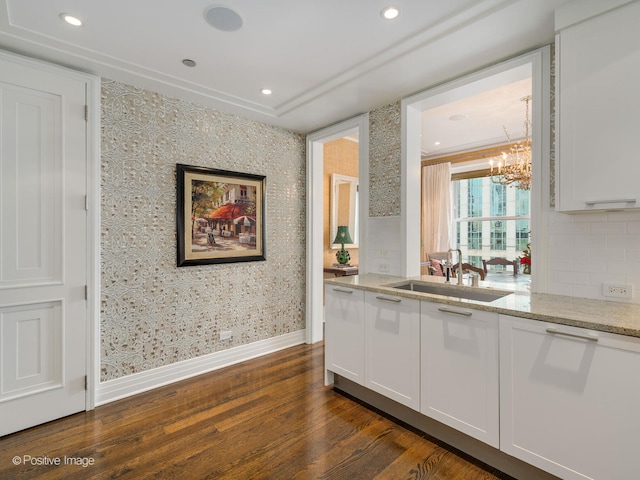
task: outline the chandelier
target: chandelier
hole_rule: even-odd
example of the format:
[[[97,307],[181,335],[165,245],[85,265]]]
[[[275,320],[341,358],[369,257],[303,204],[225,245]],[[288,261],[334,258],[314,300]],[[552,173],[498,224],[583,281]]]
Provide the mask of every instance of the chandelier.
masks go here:
[[[511,185],[515,183],[515,187],[522,190],[531,190],[531,141],[529,135],[530,126],[529,113],[529,103],[532,96],[527,96],[520,99],[526,102],[526,115],[524,124],[525,130],[524,140],[517,143],[512,142],[511,137],[504,126],[503,129],[510,145],[508,152],[503,152],[501,158],[498,162],[496,168],[497,172],[494,176],[494,161],[490,160],[491,173],[493,182],[498,184],[507,185]]]

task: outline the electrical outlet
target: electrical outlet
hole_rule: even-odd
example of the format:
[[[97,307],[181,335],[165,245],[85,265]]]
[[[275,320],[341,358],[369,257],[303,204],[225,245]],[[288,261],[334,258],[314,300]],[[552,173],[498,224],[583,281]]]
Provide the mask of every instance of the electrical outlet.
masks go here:
[[[379,252],[379,257],[383,258],[388,256],[388,251],[385,249],[380,249]]]
[[[603,284],[603,295],[607,297],[626,298],[632,298],[632,285],[626,284],[615,285],[613,284]]]
[[[232,338],[232,331],[221,331],[220,334],[220,340],[227,340]]]
[[[387,273],[389,270],[389,265],[386,263],[380,263],[378,266],[378,268],[379,272],[383,273]]]

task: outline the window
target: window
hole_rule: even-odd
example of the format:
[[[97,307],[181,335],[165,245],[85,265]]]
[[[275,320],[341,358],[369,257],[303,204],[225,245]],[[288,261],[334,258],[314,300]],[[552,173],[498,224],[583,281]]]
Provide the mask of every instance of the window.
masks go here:
[[[530,223],[528,219],[526,220],[516,220],[516,249],[520,255],[526,247],[529,242]]]
[[[477,267],[481,268],[483,267],[482,260],[482,256],[470,255],[468,257],[468,263],[469,263]]]
[[[516,216],[530,216],[530,192],[525,190],[516,189],[515,193],[516,195],[516,213],[515,211]]]
[[[480,217],[482,213],[482,178],[473,178],[468,180],[467,188],[468,196],[467,204],[468,206],[468,217]]]
[[[482,250],[482,222],[473,222],[468,222],[468,234],[467,236],[468,242],[467,246],[468,250]]]
[[[495,221],[491,221],[490,240],[490,246],[491,250],[506,250],[507,246],[505,222],[499,220]]]
[[[491,177],[476,177],[452,180],[452,191],[455,204],[456,240],[468,262],[478,266],[482,265],[482,259],[501,257],[512,260],[520,256],[529,241],[530,221],[530,192],[512,187],[494,183]],[[474,172],[470,172],[472,177]]]
[[[490,184],[491,191],[490,202],[490,215],[494,217],[497,216],[504,216],[506,213],[506,186],[499,184]]]

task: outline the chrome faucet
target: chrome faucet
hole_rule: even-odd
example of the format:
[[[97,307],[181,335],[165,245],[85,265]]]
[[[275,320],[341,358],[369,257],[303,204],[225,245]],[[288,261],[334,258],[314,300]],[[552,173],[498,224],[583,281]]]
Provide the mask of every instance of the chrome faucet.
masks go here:
[[[456,251],[458,254],[458,285],[463,285],[462,264],[462,254],[461,249],[453,249],[449,248],[447,255],[447,258],[451,266],[452,265],[453,266],[451,255],[451,251]]]

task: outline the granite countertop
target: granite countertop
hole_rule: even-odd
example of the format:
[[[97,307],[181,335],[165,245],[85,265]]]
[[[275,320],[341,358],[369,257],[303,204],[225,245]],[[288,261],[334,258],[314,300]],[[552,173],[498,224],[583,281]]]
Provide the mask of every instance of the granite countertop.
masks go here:
[[[630,336],[640,337],[640,305],[537,293],[529,293],[525,286],[518,289],[506,289],[503,284],[493,284],[489,281],[480,281],[480,287],[458,286],[453,284],[451,288],[492,291],[509,291],[508,295],[490,302],[485,302],[404,290],[394,289],[390,285],[406,282],[408,280],[444,284],[445,278],[425,275],[409,278],[378,274],[365,274],[353,276],[326,279],[325,284],[343,285],[390,295],[395,295],[463,307],[495,312],[518,317]]]

